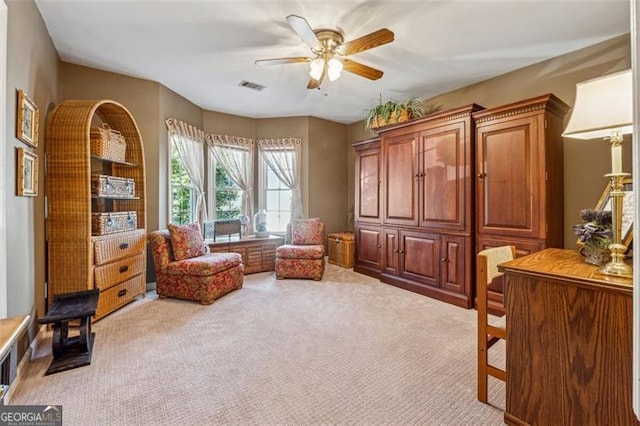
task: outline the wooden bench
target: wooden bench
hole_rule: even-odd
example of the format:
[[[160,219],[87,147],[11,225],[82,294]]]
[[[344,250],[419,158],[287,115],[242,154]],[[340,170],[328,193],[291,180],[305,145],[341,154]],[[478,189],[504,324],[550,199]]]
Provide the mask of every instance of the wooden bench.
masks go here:
[[[99,289],[54,295],[54,300],[47,314],[37,320],[41,324],[54,323],[54,331],[52,341],[52,349],[53,359],[45,375],[48,375],[90,364],[95,333],[91,333],[91,316],[95,315],[99,296]],[[69,337],[69,321],[80,320],[79,336]]]

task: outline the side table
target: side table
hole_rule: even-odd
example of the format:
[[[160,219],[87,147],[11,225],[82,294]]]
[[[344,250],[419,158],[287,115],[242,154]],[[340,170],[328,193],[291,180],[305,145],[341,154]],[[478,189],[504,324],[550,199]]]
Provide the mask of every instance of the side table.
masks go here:
[[[244,275],[261,272],[272,271],[275,269],[275,252],[277,247],[284,244],[284,237],[280,236],[271,235],[266,237],[247,236],[242,238],[220,238],[216,241],[210,240],[205,240],[205,244],[208,245],[210,253],[221,252],[235,252],[241,254],[244,266]]]
[[[52,349],[53,359],[45,375],[48,375],[90,364],[92,355],[93,343],[96,334],[91,331],[91,316],[95,315],[99,297],[99,289],[61,294],[56,295],[47,315],[37,320],[41,324],[54,324],[54,329],[52,341]],[[79,336],[69,337],[69,322],[73,320],[80,320]]]

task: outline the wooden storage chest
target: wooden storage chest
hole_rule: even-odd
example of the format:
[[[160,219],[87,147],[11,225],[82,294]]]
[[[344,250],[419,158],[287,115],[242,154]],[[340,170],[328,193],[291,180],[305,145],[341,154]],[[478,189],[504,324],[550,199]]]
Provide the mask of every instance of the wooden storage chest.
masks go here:
[[[348,232],[346,233],[334,233],[328,234],[328,262],[334,264],[347,268],[352,268],[354,264],[355,241],[355,237],[353,233]]]

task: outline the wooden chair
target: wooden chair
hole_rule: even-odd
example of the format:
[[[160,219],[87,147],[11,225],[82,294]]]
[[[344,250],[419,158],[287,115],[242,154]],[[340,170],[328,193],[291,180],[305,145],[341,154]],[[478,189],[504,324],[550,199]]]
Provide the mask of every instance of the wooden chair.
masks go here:
[[[489,324],[488,311],[487,307],[488,303],[487,290],[493,279],[502,275],[497,268],[499,264],[515,258],[515,246],[502,246],[483,250],[477,254],[476,269],[477,306],[478,322],[478,399],[487,404],[488,375],[506,381],[506,371],[490,364],[488,356],[488,349],[501,339],[506,340],[506,325]]]

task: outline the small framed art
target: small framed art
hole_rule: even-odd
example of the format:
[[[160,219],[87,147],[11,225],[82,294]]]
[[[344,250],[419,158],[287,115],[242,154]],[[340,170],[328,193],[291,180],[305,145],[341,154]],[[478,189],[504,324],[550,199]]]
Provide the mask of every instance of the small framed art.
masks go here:
[[[21,90],[18,90],[18,95],[16,131],[16,137],[28,145],[34,147],[38,147],[38,135],[39,113],[37,105]]]
[[[17,195],[22,196],[37,196],[38,192],[38,158],[36,154],[27,151],[22,148],[17,148]]]

